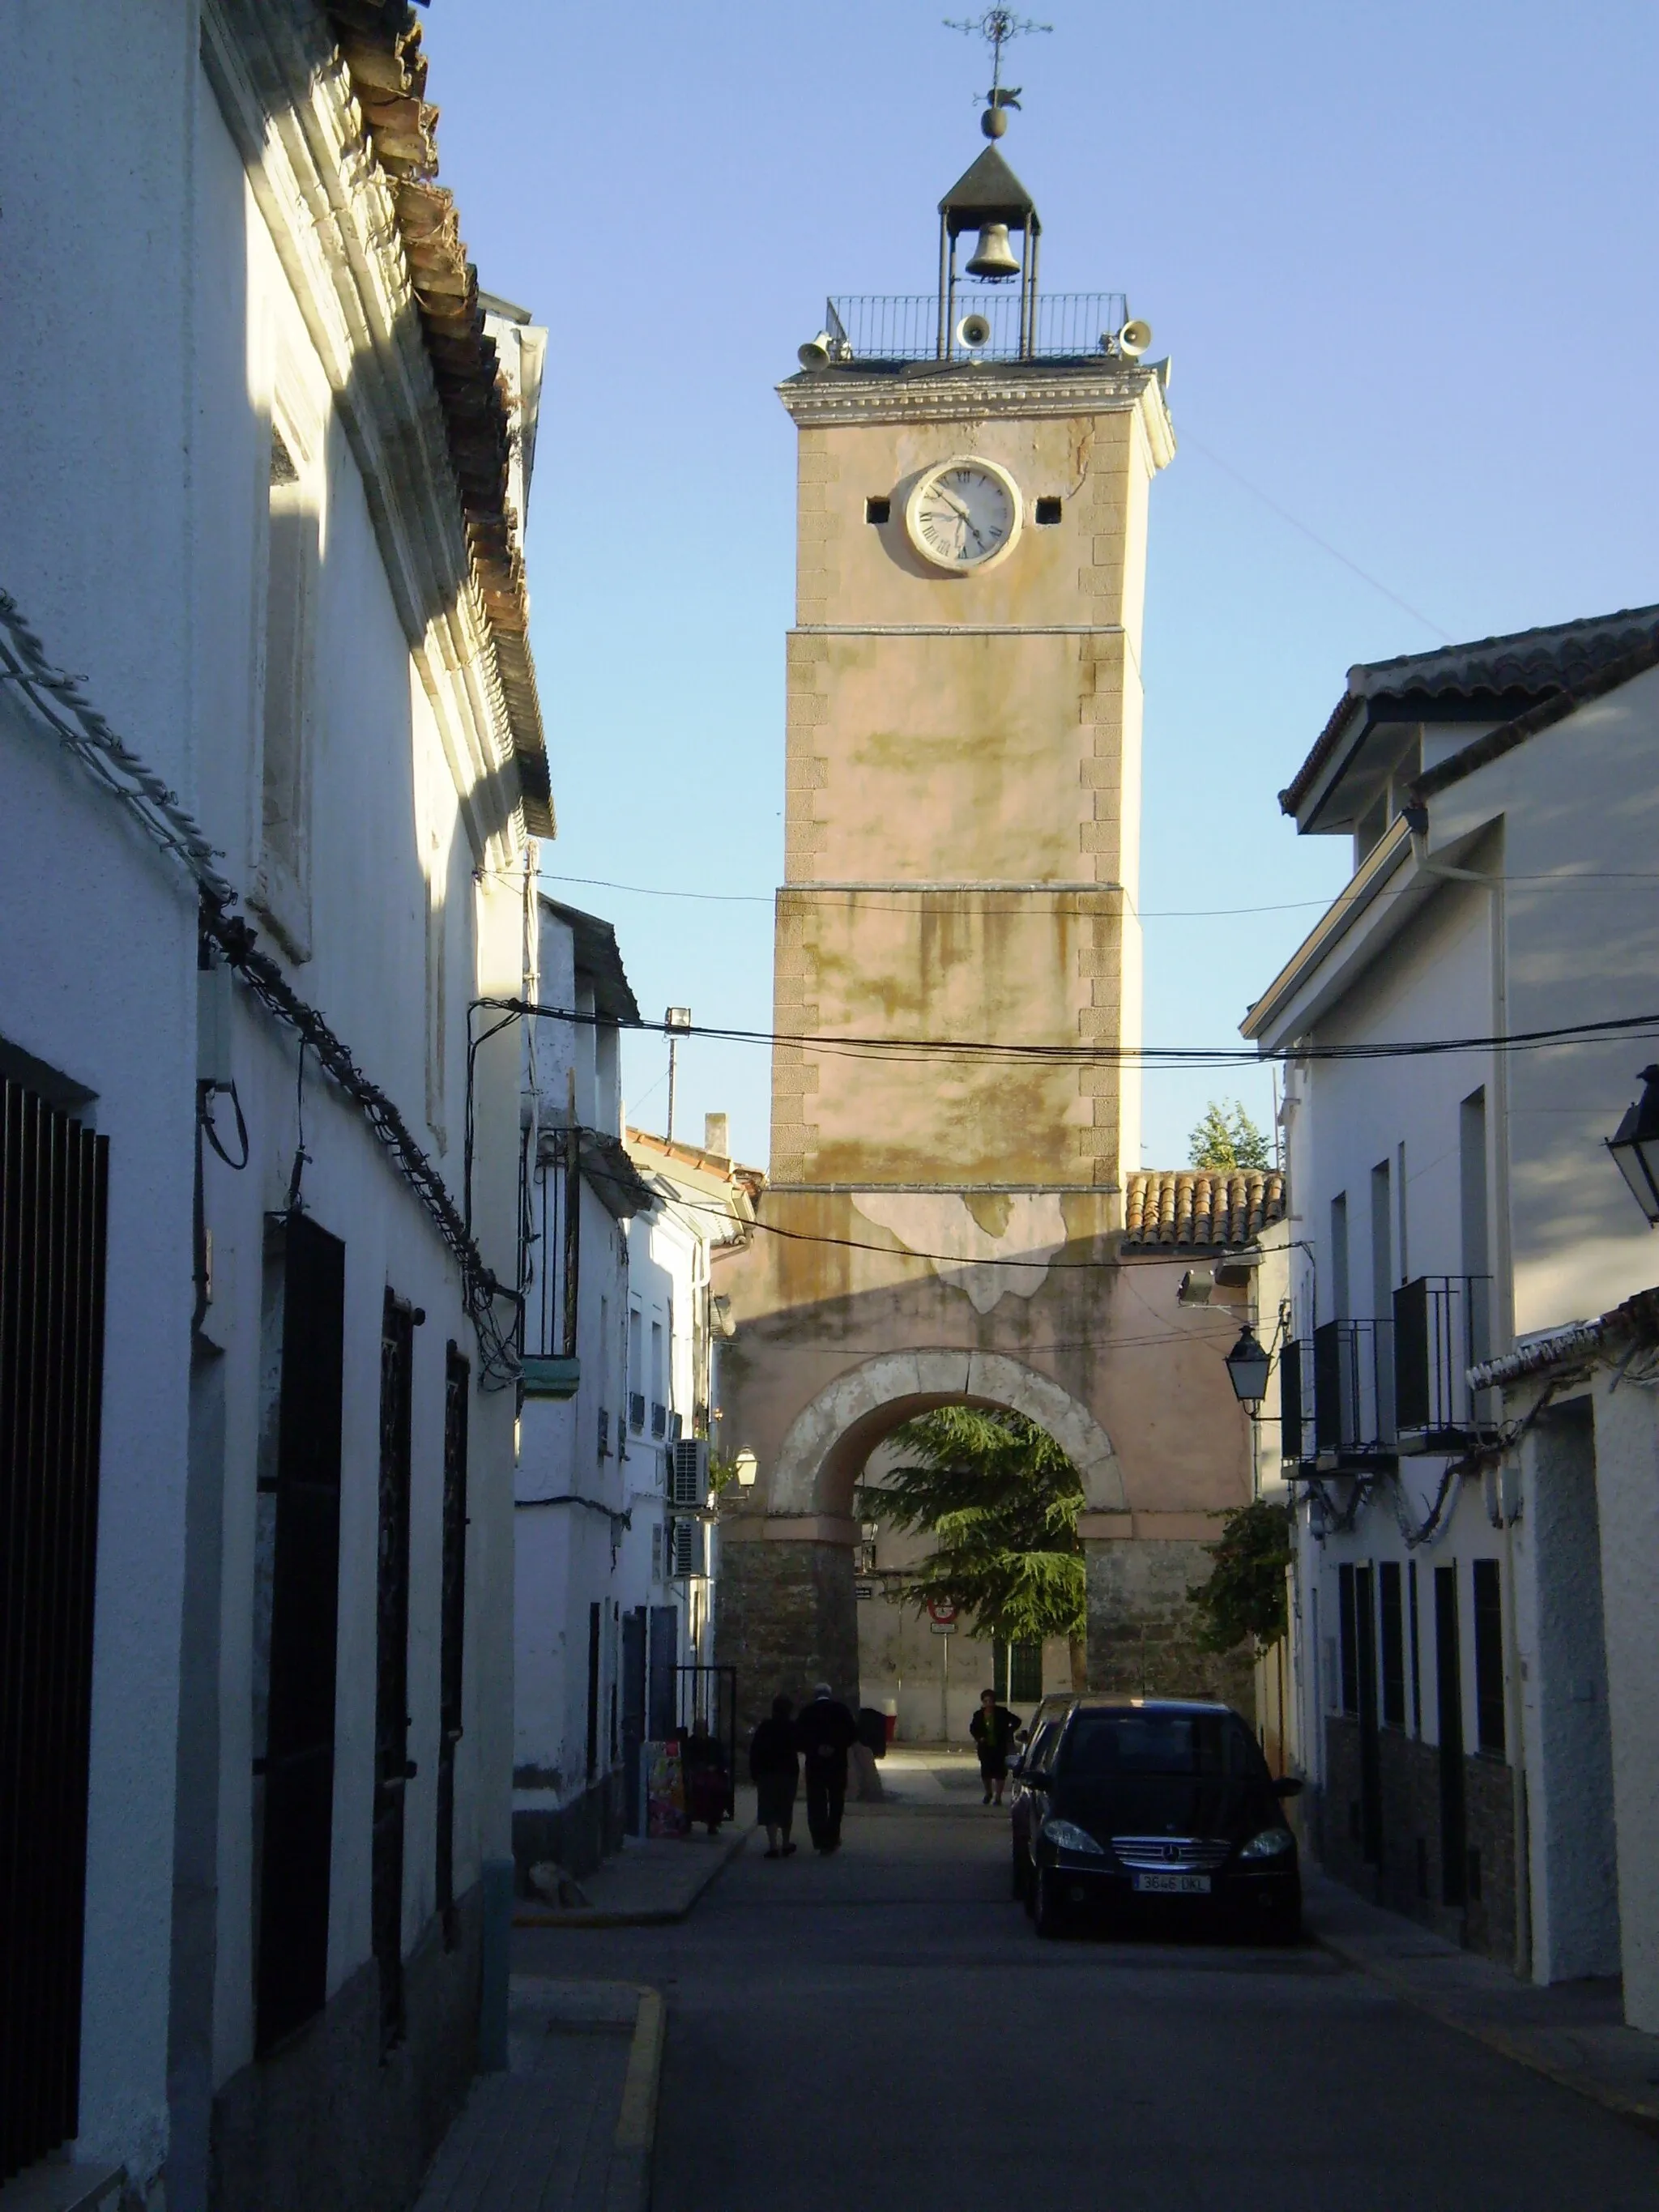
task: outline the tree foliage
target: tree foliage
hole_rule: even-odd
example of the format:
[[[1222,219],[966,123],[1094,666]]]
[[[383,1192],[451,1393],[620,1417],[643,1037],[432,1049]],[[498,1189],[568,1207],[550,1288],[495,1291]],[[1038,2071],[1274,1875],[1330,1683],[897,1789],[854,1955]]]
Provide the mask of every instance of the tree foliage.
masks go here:
[[[1248,1640],[1260,1658],[1285,1636],[1287,1627],[1286,1572],[1291,1560],[1291,1516],[1287,1509],[1263,1498],[1224,1516],[1220,1541],[1207,1548],[1215,1564],[1206,1583],[1188,1588],[1188,1597],[1200,1616],[1196,1640],[1202,1649],[1218,1653],[1231,1651]]]
[[[906,1579],[901,1595],[918,1605],[945,1601],[974,1612],[974,1636],[1015,1643],[1084,1635],[1085,1576],[1076,1522],[1084,1501],[1083,1481],[1074,1464],[1044,1431],[1017,1413],[948,1407],[921,1415],[896,1429],[891,1440],[907,1459],[877,1483],[860,1486],[860,1510],[902,1530],[930,1533],[936,1546]]]
[[[1255,1125],[1242,1102],[1236,1099],[1229,1105],[1225,1101],[1212,1100],[1189,1138],[1189,1164],[1199,1169],[1269,1170],[1274,1165],[1268,1136]]]

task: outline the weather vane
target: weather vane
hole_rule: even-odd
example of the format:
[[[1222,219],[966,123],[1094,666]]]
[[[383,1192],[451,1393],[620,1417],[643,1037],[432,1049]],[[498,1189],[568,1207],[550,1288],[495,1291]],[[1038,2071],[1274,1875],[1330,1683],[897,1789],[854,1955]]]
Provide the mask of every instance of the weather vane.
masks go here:
[[[1004,88],[1000,76],[1003,46],[1023,35],[1051,33],[1053,26],[1019,17],[1012,9],[992,6],[977,16],[965,19],[944,19],[946,27],[982,38],[994,52],[993,81],[981,120],[982,131],[989,138],[1000,137],[1006,131],[1006,110],[1019,108],[1021,88]]]

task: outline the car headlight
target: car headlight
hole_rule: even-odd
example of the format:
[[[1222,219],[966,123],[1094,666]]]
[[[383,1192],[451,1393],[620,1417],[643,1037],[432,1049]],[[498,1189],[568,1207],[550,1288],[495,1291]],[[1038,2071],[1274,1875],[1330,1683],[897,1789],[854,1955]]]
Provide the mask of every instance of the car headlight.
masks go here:
[[[1042,1822],[1042,1834],[1059,1849],[1104,1856],[1104,1847],[1092,1836],[1076,1824],[1058,1817],[1049,1817]]]
[[[1288,1828],[1278,1827],[1260,1832],[1244,1844],[1239,1854],[1243,1860],[1260,1860],[1280,1856],[1293,1850],[1295,1840]]]

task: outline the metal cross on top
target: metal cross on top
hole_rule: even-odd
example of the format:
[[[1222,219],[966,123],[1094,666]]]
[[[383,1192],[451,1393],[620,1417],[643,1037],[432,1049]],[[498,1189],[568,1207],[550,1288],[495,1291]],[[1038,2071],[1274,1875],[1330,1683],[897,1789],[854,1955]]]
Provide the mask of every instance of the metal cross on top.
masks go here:
[[[987,112],[983,119],[987,136],[1000,137],[1006,128],[1005,110],[1019,107],[1021,88],[1004,88],[1000,77],[1003,46],[1020,36],[1052,32],[1053,26],[1019,17],[1012,9],[992,6],[979,15],[964,19],[944,19],[946,27],[981,37],[992,49],[994,58],[993,84],[987,95]]]

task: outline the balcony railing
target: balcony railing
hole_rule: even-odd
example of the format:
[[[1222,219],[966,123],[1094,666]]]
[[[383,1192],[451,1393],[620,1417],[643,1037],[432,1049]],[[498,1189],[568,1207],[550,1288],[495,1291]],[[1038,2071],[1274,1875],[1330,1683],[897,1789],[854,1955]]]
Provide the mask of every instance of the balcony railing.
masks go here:
[[[956,325],[969,314],[982,316],[991,327],[987,343],[971,349],[958,343],[953,328],[942,350],[940,304],[937,295],[837,296],[827,301],[825,328],[849,360],[1016,359],[1022,357],[1020,334],[1021,290],[1018,286],[957,284],[951,311]],[[1064,358],[1108,356],[1128,317],[1125,295],[1111,293],[1039,295],[1035,303],[1035,341],[1028,358]]]
[[[1350,1463],[1371,1464],[1393,1458],[1395,1450],[1392,1396],[1392,1328],[1389,1322],[1367,1319],[1335,1319],[1316,1328],[1312,1339],[1315,1453],[1321,1465],[1339,1470]]]
[[[1395,1401],[1400,1451],[1414,1455],[1460,1451],[1478,1441],[1492,1426],[1491,1393],[1472,1393],[1466,1380],[1468,1368],[1490,1355],[1491,1278],[1484,1276],[1427,1276],[1416,1279],[1395,1291],[1393,1300],[1395,1346]]]

